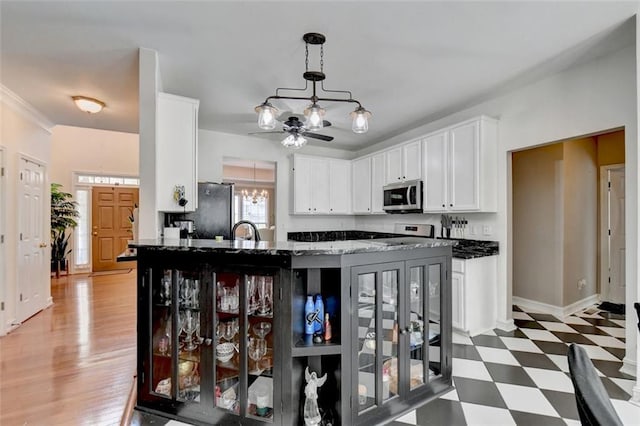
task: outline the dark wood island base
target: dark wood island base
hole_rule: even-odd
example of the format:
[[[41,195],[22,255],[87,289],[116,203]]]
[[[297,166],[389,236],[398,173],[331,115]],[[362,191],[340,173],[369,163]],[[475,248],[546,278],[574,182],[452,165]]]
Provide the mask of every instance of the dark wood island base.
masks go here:
[[[195,424],[254,424],[303,425],[305,416],[320,418],[320,424],[380,424],[408,412],[451,389],[451,249],[452,241],[426,239],[420,244],[395,243],[392,237],[382,242],[359,240],[310,243],[194,240],[142,240],[129,244],[138,251],[138,360],[136,409]],[[327,380],[315,392],[306,390],[305,370]]]

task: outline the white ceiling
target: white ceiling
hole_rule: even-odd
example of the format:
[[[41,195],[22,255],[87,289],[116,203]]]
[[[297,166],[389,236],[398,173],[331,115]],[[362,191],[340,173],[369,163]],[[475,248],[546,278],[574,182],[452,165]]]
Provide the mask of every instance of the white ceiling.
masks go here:
[[[199,128],[244,135],[258,130],[254,108],[279,87],[304,87],[304,44],[301,38],[306,31],[326,34],[324,67],[327,89],[348,90],[373,114],[368,134],[356,135],[350,131],[349,113],[353,104],[323,103],[332,126],[321,131],[336,138],[333,142],[311,142],[355,151],[478,102],[495,93],[507,90],[607,51],[634,43],[634,31],[620,31],[624,23],[638,11],[638,2],[513,2],[287,1],[188,1],[55,1],[32,2],[0,1],[0,82],[57,124],[137,133],[138,125],[137,48],[144,47],[158,51],[163,89],[167,92],[200,99]],[[78,111],[69,97],[80,94],[105,100],[107,108],[96,116]],[[305,106],[303,101],[273,102],[278,108],[300,113]],[[311,69],[317,68],[317,58],[311,50]]]

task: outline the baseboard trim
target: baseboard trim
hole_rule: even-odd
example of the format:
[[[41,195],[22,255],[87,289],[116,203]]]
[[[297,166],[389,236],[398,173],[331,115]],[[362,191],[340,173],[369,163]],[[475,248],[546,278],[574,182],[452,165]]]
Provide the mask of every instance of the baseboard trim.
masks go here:
[[[637,365],[636,361],[631,358],[627,356],[625,356],[625,357],[622,361],[623,363],[619,371],[623,373],[631,376],[636,377],[636,371]]]
[[[553,305],[515,296],[512,297],[512,303],[527,309],[553,315],[560,318],[566,317],[598,303],[600,300],[599,294],[595,294],[593,295],[563,307]]]
[[[504,331],[512,331],[516,329],[517,328],[513,320],[514,319],[510,319],[505,321],[499,320],[496,321],[496,328],[497,328]]]
[[[631,400],[630,398],[630,402],[637,406],[640,406],[640,386],[637,385],[633,387],[633,394]]]

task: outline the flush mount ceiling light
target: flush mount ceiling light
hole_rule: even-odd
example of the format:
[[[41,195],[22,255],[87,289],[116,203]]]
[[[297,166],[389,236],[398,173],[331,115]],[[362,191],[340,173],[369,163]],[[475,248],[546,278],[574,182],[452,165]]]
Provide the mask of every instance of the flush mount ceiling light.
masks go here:
[[[73,96],[72,98],[79,109],[84,112],[91,113],[97,113],[101,111],[106,105],[105,103],[97,99],[92,98],[83,96]]]
[[[258,124],[261,129],[268,130],[274,129],[276,125],[276,116],[278,111],[269,101],[279,99],[303,100],[310,102],[304,111],[306,118],[304,128],[309,131],[319,130],[323,127],[325,110],[318,103],[319,101],[326,102],[345,102],[358,104],[356,108],[351,114],[352,120],[352,130],[356,133],[365,133],[368,129],[368,120],[372,115],[357,100],[353,99],[351,92],[342,90],[329,90],[324,88],[324,81],[326,77],[324,73],[323,46],[326,40],[324,34],[314,33],[308,33],[303,36],[305,44],[305,71],[303,75],[305,82],[305,87],[300,89],[294,88],[277,88],[274,96],[268,96],[261,105],[256,106],[255,110],[258,114]],[[309,71],[309,49],[309,45],[320,45],[320,71]],[[283,145],[298,148],[306,143],[306,139],[297,133],[290,135],[282,141]],[[307,91],[310,81],[312,85],[312,94],[308,96],[289,96],[281,95],[279,91]],[[340,98],[329,97],[325,98],[317,96],[317,82],[320,82],[320,89],[323,93],[348,95],[348,97]]]

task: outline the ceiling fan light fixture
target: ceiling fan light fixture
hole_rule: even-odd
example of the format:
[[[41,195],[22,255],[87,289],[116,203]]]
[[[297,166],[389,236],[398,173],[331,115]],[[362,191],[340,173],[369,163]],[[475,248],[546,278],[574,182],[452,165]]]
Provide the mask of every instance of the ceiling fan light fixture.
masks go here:
[[[300,135],[296,133],[292,134],[291,134],[281,142],[283,146],[298,149],[305,145],[307,143],[307,139]]]
[[[304,114],[307,118],[305,125],[306,129],[310,131],[315,131],[319,130],[323,128],[323,119],[326,111],[315,102],[304,110]]]
[[[100,112],[106,105],[105,103],[97,99],[83,96],[71,96],[76,105],[81,111],[86,112],[91,114]]]
[[[255,107],[255,110],[258,114],[258,125],[261,129],[268,130],[273,130],[276,125],[276,116],[278,112],[277,108],[273,107],[269,102],[266,101],[260,105]]]
[[[352,118],[352,131],[359,134],[362,133],[366,133],[368,130],[368,120],[371,116],[371,113],[361,106],[360,106],[350,114]]]

